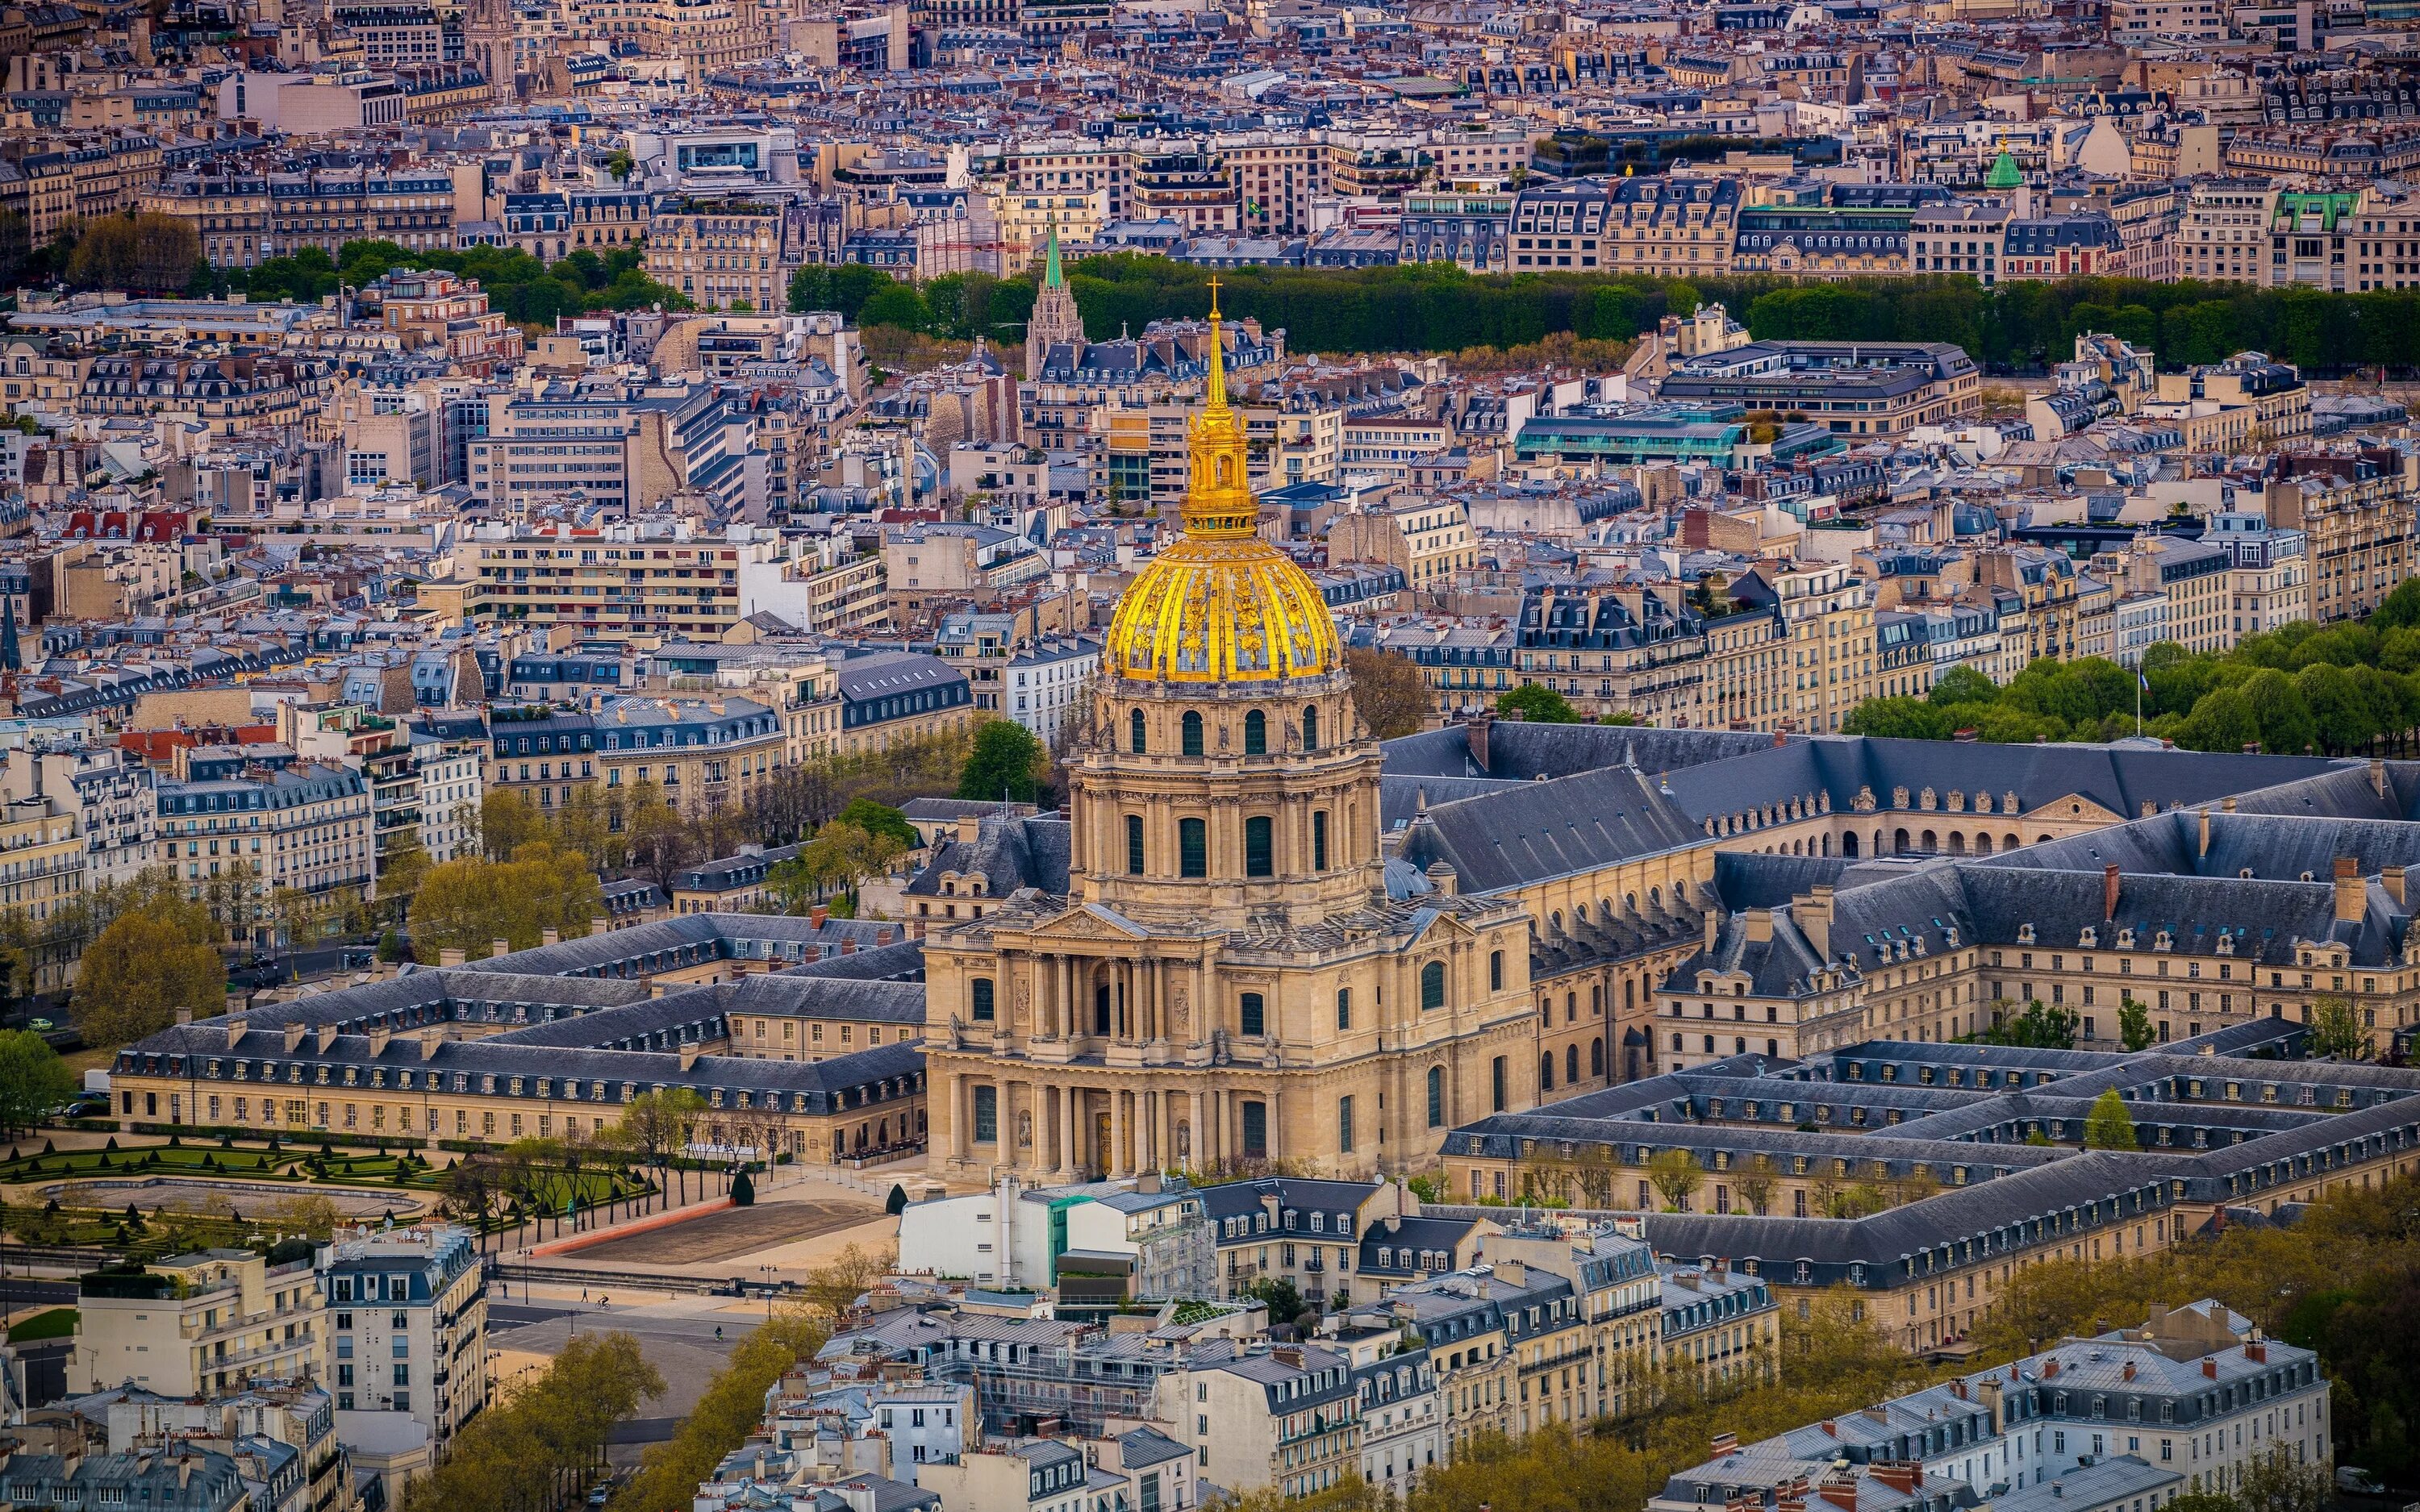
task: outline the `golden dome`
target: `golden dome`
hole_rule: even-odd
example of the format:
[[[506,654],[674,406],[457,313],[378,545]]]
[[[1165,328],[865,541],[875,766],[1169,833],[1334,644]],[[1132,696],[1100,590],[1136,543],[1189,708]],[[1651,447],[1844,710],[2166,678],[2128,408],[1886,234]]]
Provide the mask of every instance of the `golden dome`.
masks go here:
[[[1318,588],[1291,559],[1257,534],[1258,509],[1248,482],[1248,454],[1242,423],[1228,403],[1214,279],[1205,409],[1188,425],[1189,479],[1181,511],[1185,532],[1149,563],[1124,594],[1113,616],[1105,654],[1111,674],[1140,680],[1233,682],[1325,674],[1342,666],[1342,652],[1331,615]]]

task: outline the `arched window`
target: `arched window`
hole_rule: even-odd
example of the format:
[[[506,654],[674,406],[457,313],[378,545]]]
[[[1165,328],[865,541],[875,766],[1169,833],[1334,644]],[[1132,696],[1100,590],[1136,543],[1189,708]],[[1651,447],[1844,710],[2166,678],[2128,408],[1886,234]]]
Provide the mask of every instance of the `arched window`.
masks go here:
[[[1554,1085],[1554,1058],[1550,1051],[1542,1055],[1540,1065],[1540,1088],[1542,1092],[1551,1090]]]
[[[974,1022],[992,1022],[995,1018],[995,982],[989,978],[977,978],[970,980],[970,1015]]]
[[[1605,1051],[1603,1039],[1599,1038],[1591,1041],[1590,1072],[1591,1076],[1602,1076],[1605,1072]]]
[[[1244,828],[1246,871],[1248,877],[1273,877],[1273,823],[1268,816],[1247,817]]]
[[[1206,824],[1200,818],[1180,819],[1179,827],[1180,850],[1180,876],[1187,878],[1206,878]]]
[[[1445,1006],[1446,989],[1445,964],[1440,961],[1431,961],[1420,969],[1420,1006],[1423,1011],[1440,1009]]]
[[[1567,1047],[1565,1054],[1565,1080],[1567,1085],[1576,1084],[1579,1079],[1579,1054],[1577,1046],[1574,1044]]]
[[[1352,1026],[1351,993],[1350,988],[1339,988],[1336,997],[1336,1018],[1338,1030],[1349,1030]]]
[[[1442,1067],[1431,1067],[1427,1074],[1427,1125],[1431,1128],[1441,1127],[1445,1121],[1444,1071]]]
[[[1203,754],[1203,723],[1200,712],[1188,711],[1182,717],[1182,754],[1188,756],[1199,756]]]
[[[1327,814],[1326,810],[1315,810],[1312,815],[1312,867],[1315,872],[1325,872],[1328,866],[1327,842]]]
[[[1145,714],[1140,707],[1130,713],[1130,742],[1132,753],[1140,754],[1146,753],[1147,748]]]
[[[1491,951],[1489,959],[1489,970],[1490,991],[1500,992],[1503,988],[1504,951],[1499,949]]]
[[[1129,875],[1141,875],[1144,872],[1144,822],[1142,816],[1136,814],[1125,815],[1126,870]]]
[[[1255,709],[1248,712],[1244,723],[1244,750],[1246,755],[1262,755],[1266,753],[1266,718],[1263,711]]]
[[[1265,1030],[1264,999],[1260,993],[1245,993],[1240,995],[1239,1010],[1239,1031],[1243,1036],[1257,1037],[1264,1035]]]

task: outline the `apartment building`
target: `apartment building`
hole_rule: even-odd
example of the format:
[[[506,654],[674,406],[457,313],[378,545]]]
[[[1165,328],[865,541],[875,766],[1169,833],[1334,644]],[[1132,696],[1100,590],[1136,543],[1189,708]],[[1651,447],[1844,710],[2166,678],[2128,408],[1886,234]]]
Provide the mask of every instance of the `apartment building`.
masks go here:
[[[1466,507],[1461,500],[1444,496],[1404,495],[1333,517],[1326,532],[1329,556],[1332,562],[1382,562],[1400,568],[1413,590],[1442,589],[1458,574],[1477,566],[1477,548]]]
[[[2266,177],[2253,178],[2196,178],[2190,189],[2178,228],[2176,269],[2180,280],[2259,284],[2266,281],[2272,225],[2280,191]]]
[[[1315,133],[1303,132],[1281,135],[1257,131],[1216,137],[1213,146],[1222,158],[1239,205],[1239,225],[1246,236],[1293,236],[1308,234],[1314,229],[1311,211],[1314,201],[1331,193],[1335,170],[1330,149]]]
[[[1740,180],[1678,174],[1551,184],[1521,191],[1512,208],[1511,266],[1515,272],[1525,269],[1602,269],[1650,273],[1662,277],[1713,276],[1728,271],[1742,193]]]
[[[213,878],[246,876],[260,913],[273,892],[289,888],[325,897],[371,898],[374,890],[376,843],[372,831],[372,794],[362,771],[337,764],[298,760],[288,745],[178,748],[171,776],[156,781],[158,864],[167,866],[195,900],[214,895]],[[274,927],[265,920],[254,928],[258,936]]]
[[[1961,348],[1942,343],[1857,343],[1761,341],[1675,361],[1660,390],[1666,400],[1738,402],[1752,410],[1798,411],[1839,436],[1898,435],[1920,425],[1948,424],[1977,409],[1981,370]]]
[[[595,531],[552,532],[501,526],[477,528],[457,554],[458,570],[472,573],[465,597],[465,617],[474,622],[509,624],[537,632],[551,625],[577,626],[582,635],[613,638],[651,634],[719,641],[741,617],[738,575],[741,560],[758,548],[675,530],[614,523]],[[548,455],[546,443],[525,429],[506,442],[473,443],[474,455],[498,459],[473,466],[522,466],[505,458]],[[622,446],[598,442],[603,449],[619,455]]]
[[[2229,552],[2231,560],[2228,592],[2229,630],[2236,639],[2309,619],[2311,584],[2305,539],[2300,530],[2272,530],[2263,515],[2226,510],[2210,516],[2208,540]]]
[[[604,700],[592,717],[597,765],[606,790],[652,784],[665,802],[695,815],[745,808],[783,764],[788,740],[782,718],[767,704],[733,694],[705,699],[624,695]]]
[[[679,291],[705,308],[775,311],[785,309],[790,270],[783,260],[783,212],[779,205],[738,199],[716,200],[678,199],[658,206],[646,229],[646,268],[648,276]]]
[[[318,1289],[326,1302],[332,1388],[339,1412],[388,1412],[407,1415],[426,1429],[441,1453],[464,1424],[486,1405],[490,1385],[486,1340],[487,1292],[473,1234],[451,1224],[434,1223],[399,1228],[339,1227],[313,1261]]]
[[[79,1326],[66,1372],[70,1394],[102,1391],[123,1383],[178,1398],[225,1394],[256,1378],[275,1381],[324,1378],[327,1310],[319,1277],[308,1258],[272,1264],[254,1250],[209,1250],[163,1258],[145,1267],[90,1272],[78,1282]]]
[[[1311,1495],[1359,1474],[1361,1431],[1358,1393],[1350,1355],[1316,1344],[1273,1345],[1265,1340],[1218,1339],[1198,1348],[1158,1381],[1159,1417],[1171,1426],[1171,1437],[1193,1451],[1196,1477],[1241,1492],[1274,1489],[1290,1498]]]

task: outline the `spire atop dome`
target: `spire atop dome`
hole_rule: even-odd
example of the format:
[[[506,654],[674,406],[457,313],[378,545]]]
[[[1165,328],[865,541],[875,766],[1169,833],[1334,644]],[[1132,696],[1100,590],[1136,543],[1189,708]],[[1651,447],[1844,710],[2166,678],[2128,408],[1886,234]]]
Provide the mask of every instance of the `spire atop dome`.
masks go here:
[[[1243,425],[1230,404],[1223,362],[1223,320],[1217,302],[1219,281],[1210,280],[1205,405],[1188,428],[1189,483],[1181,509],[1187,533],[1196,537],[1251,535],[1257,529],[1259,510],[1249,485],[1249,455]]]
[[[1045,287],[1064,287],[1064,279],[1054,211],[1048,215],[1047,225],[1046,269],[1043,282]]]

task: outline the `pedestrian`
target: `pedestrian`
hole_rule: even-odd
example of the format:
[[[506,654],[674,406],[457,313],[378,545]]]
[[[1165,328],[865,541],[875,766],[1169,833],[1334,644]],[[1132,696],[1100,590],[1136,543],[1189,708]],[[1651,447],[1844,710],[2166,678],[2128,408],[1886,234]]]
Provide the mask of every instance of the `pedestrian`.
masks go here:
[[[583,1287],[582,1291],[582,1299],[583,1304],[587,1304],[589,1300],[589,1294],[587,1287]]]

